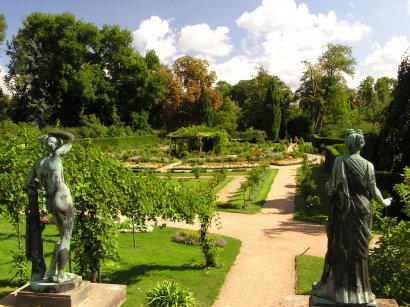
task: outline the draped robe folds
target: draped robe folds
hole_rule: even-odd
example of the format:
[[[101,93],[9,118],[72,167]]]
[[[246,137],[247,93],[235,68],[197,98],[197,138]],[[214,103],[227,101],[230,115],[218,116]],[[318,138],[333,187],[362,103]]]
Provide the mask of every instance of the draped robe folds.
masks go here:
[[[368,187],[375,184],[374,166],[368,161],[359,156],[344,155],[336,158],[332,171],[331,177],[326,187],[331,195],[331,209],[327,228],[328,246],[323,273],[320,282],[313,287],[313,295],[329,299],[336,303],[347,304],[361,304],[372,303],[376,300],[370,288],[368,270],[368,248],[372,223],[372,208],[371,197]]]

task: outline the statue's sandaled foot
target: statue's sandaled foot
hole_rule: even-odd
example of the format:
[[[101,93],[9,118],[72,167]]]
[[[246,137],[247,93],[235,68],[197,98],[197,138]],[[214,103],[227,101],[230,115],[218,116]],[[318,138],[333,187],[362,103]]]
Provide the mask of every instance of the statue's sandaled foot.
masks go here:
[[[61,283],[71,280],[71,277],[66,275],[64,269],[60,270],[58,270],[57,278],[57,282],[60,283]]]
[[[53,277],[54,278],[56,274],[55,270],[49,269],[46,273],[44,277],[46,279],[49,281],[52,281],[50,282],[54,281]]]

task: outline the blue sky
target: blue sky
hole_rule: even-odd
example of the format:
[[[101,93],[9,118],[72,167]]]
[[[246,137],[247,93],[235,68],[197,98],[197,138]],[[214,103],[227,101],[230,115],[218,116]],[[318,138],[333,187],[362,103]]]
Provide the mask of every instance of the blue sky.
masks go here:
[[[383,76],[396,77],[399,63],[403,54],[410,46],[410,0],[252,0],[115,0],[0,0],[0,12],[4,14],[8,23],[7,40],[16,34],[26,16],[35,11],[54,13],[71,12],[79,19],[101,26],[105,24],[118,24],[132,32],[134,40],[134,47],[143,54],[148,49],[155,49],[162,62],[171,65],[176,58],[186,54],[207,59],[210,64],[210,68],[216,71],[219,80],[225,80],[233,84],[242,79],[250,79],[255,73],[255,67],[262,66],[270,73],[279,77],[294,90],[298,87],[303,68],[302,61],[307,60],[315,63],[328,43],[338,43],[351,46],[357,62],[355,77],[347,81],[354,89],[368,74],[376,78]],[[0,55],[0,64],[3,75],[6,70],[7,58],[2,51]]]

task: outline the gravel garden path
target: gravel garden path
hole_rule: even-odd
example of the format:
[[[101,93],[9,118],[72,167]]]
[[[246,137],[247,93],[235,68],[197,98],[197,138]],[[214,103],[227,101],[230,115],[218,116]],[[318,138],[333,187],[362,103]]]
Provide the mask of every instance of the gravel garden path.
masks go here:
[[[295,165],[291,166],[280,166],[267,198],[265,205],[261,212],[253,215],[219,212],[222,224],[222,229],[212,229],[213,232],[240,239],[242,244],[239,254],[221,289],[220,293],[213,306],[217,307],[250,306],[280,306],[280,302],[283,296],[295,294],[295,256],[301,254],[309,248],[306,254],[324,256],[326,249],[326,234],[323,226],[293,220],[293,213],[295,193],[296,169],[300,166]],[[198,225],[192,226],[181,223],[177,223],[176,227],[198,229]],[[229,193],[228,186],[221,190],[219,195]]]

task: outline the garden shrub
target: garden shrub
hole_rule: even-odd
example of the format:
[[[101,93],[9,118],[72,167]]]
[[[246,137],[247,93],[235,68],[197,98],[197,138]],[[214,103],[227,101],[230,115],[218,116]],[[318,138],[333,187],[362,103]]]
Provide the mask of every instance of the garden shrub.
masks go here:
[[[176,233],[175,233],[173,237],[172,236],[173,241],[190,245],[199,245],[200,243],[200,234],[198,231],[190,230],[182,230]],[[218,235],[214,234],[208,234],[209,238],[209,239],[213,241],[215,246],[223,247],[226,245],[226,241]]]
[[[187,307],[196,306],[196,301],[192,292],[184,288],[180,285],[173,281],[161,281],[163,282],[158,282],[156,286],[152,287],[147,293],[146,300],[146,306],[155,307],[172,307],[174,306]]]
[[[333,164],[334,161],[336,157],[343,154],[347,154],[348,152],[346,145],[344,143],[342,144],[336,144],[332,146],[326,146],[325,157],[325,169],[329,171],[331,171]]]
[[[381,223],[380,230],[381,236],[376,247],[370,251],[370,280],[373,292],[379,297],[387,297],[396,299],[401,306],[410,306],[410,293],[409,289],[410,281],[410,221],[408,220],[410,217],[410,168],[405,168],[403,176],[404,182],[394,185],[394,189],[398,194],[403,205],[403,212],[408,219],[399,221],[398,218],[382,217],[380,213],[375,215]]]
[[[202,172],[202,168],[198,167],[193,167],[192,169],[192,173],[193,172],[196,179],[198,179],[200,176]]]
[[[244,142],[259,143],[263,143],[267,137],[266,132],[262,130],[258,130],[251,128],[250,128],[245,131],[237,131],[235,132],[231,135],[233,139],[239,139],[239,140]]]
[[[94,138],[92,140],[93,144],[99,148],[104,151],[119,152],[139,148],[142,146],[153,145],[157,145],[159,141],[158,135],[142,135],[140,136],[114,137]]]
[[[320,151],[327,146],[344,143],[344,139],[336,138],[334,138],[322,137],[316,134],[313,134],[312,137],[312,145],[319,151]]]

